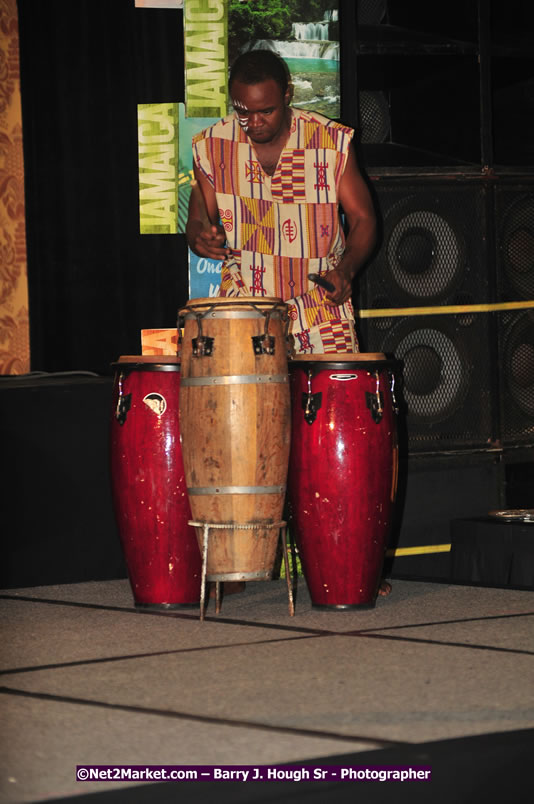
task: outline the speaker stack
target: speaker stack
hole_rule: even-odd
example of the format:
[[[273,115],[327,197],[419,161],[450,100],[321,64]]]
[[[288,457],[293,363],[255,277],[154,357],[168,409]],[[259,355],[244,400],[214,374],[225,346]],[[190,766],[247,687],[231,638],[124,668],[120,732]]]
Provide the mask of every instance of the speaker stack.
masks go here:
[[[499,325],[498,363],[501,373],[502,414],[501,433],[504,446],[523,444],[530,445],[534,439],[534,309],[524,309],[500,312]],[[497,234],[497,266],[498,299],[504,303],[521,300],[526,302],[534,298],[534,182],[528,184],[523,181],[513,182],[509,180],[497,186],[495,192],[495,230]]]
[[[404,433],[404,475],[399,502],[399,523],[391,549],[394,577],[449,577],[451,520],[484,516],[490,509],[506,507],[508,498],[534,508],[534,492],[509,488],[519,462],[527,468],[534,465],[534,116],[534,48],[527,46],[527,29],[532,43],[532,16],[521,4],[470,0],[444,3],[439,14],[431,3],[368,2],[358,4],[356,58],[359,154],[374,193],[380,228],[379,248],[360,277],[355,303],[360,312],[360,338],[363,349],[392,355],[403,363],[401,429]],[[513,100],[524,108],[509,115]]]

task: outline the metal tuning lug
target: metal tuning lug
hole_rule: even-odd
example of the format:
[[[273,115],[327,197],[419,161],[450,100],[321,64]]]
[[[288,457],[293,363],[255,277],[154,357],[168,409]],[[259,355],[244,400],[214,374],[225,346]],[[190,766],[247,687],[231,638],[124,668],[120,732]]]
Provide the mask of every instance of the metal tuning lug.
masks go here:
[[[262,334],[264,335],[252,336],[254,355],[260,355],[264,354],[273,355],[275,354],[275,339],[273,336],[266,334]]]
[[[317,415],[317,411],[322,407],[322,392],[313,393],[311,385],[312,374],[312,370],[308,369],[308,390],[302,394],[302,407],[304,410],[304,417],[306,422],[311,425],[315,420]]]
[[[123,385],[124,375],[122,372],[119,377],[118,384],[119,393],[116,407],[115,416],[118,422],[121,426],[126,422],[127,414],[131,407],[132,394],[123,394]]]
[[[373,419],[377,424],[381,421],[384,412],[383,403],[383,396],[379,388],[379,384],[380,380],[378,372],[374,374],[376,382],[375,392],[366,392],[366,404],[371,413]]]
[[[306,422],[311,425],[315,420],[317,415],[317,411],[322,407],[322,391],[317,393],[302,393],[302,406],[304,410],[304,417]]]
[[[192,356],[198,358],[207,356],[211,356],[213,351],[214,337],[204,336],[202,332],[202,314],[198,313],[196,316],[198,329],[198,333],[197,337],[192,339]]]
[[[395,374],[392,372],[390,376],[390,386],[391,390],[392,402],[393,412],[398,416],[400,409],[395,394]]]
[[[192,339],[192,351],[193,357],[197,357],[212,356],[214,338],[205,336],[200,336]]]
[[[253,349],[255,355],[260,355],[264,354],[273,355],[275,354],[275,339],[273,336],[269,335],[270,311],[261,311],[265,319],[265,326],[263,335],[252,336]]]

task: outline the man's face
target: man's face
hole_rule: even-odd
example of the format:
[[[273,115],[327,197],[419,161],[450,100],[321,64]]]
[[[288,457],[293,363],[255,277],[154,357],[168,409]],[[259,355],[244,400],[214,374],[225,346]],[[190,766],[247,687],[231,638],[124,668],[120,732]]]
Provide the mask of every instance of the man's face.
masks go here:
[[[279,135],[287,130],[288,124],[286,113],[289,99],[289,91],[283,94],[281,88],[274,79],[270,79],[254,84],[246,84],[234,79],[231,88],[231,99],[240,125],[253,142],[260,144],[272,142]]]

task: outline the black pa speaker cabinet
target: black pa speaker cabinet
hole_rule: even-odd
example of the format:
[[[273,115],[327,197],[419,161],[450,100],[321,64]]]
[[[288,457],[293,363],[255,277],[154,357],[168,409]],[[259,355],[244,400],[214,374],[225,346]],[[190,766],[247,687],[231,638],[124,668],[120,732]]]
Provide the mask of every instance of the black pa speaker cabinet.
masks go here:
[[[502,302],[534,302],[534,176],[531,181],[512,179],[498,182],[495,189],[495,220],[498,299]],[[501,376],[501,401],[502,439],[505,446],[511,445],[534,444],[534,309],[526,307],[524,309],[505,311],[498,314],[499,347],[498,360]]]
[[[493,295],[486,234],[489,191],[485,183],[479,181],[389,177],[374,181],[381,229],[380,249],[363,274],[359,305],[378,317],[363,318],[361,328],[362,347],[366,350],[389,353],[403,363],[402,393],[410,451],[426,452],[486,447],[494,442],[496,397],[492,369],[493,337],[489,314],[464,309],[465,305],[488,304]],[[449,305],[460,306],[459,312],[443,314],[439,311]]]

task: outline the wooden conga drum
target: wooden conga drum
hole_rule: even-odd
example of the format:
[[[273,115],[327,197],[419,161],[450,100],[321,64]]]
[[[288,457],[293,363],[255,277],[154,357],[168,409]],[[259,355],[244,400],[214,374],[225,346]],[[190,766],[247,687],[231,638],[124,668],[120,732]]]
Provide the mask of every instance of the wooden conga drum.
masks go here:
[[[290,362],[292,406],[292,438],[288,482],[291,530],[294,534],[313,606],[319,608],[348,609],[374,606],[380,580],[391,523],[396,489],[398,460],[394,390],[394,362],[379,353],[329,354],[299,356]]]
[[[212,581],[265,580],[272,576],[285,498],[290,440],[290,402],[286,341],[287,305],[277,298],[238,297],[191,300],[180,313],[184,326],[181,354],[182,367],[180,405],[183,458],[193,521],[217,525],[210,532],[206,567],[207,579]],[[197,528],[198,545],[203,549],[203,531]]]
[[[179,413],[180,373],[179,358],[170,356],[126,356],[115,363],[115,379],[112,404],[111,431],[111,476],[113,505],[135,604],[140,607],[171,608],[198,604],[200,599],[201,559],[194,529],[188,525],[191,515],[180,445]]]

